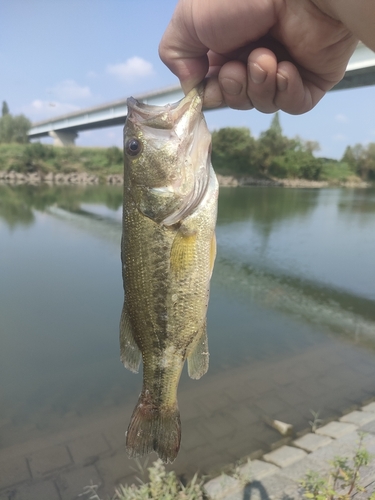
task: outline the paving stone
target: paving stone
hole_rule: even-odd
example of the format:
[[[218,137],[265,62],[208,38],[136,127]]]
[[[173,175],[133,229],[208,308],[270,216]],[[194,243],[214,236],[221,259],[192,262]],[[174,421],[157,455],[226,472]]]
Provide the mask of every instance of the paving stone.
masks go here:
[[[318,435],[314,433],[308,433],[300,438],[293,441],[293,445],[306,451],[311,452],[323,446],[330,444],[332,440],[329,436]]]
[[[333,421],[324,426],[317,429],[316,434],[329,436],[335,439],[339,438],[356,430],[358,427],[353,424],[349,423],[339,422]]]
[[[51,481],[45,481],[35,484],[27,485],[23,485],[16,488],[15,495],[11,497],[14,500],[60,500],[59,494],[55,484]]]
[[[65,445],[56,445],[58,446],[51,447],[37,451],[28,457],[28,460],[32,475],[35,478],[43,477],[45,475],[72,463],[71,458]]]
[[[368,465],[368,466],[361,468],[360,477],[360,485],[364,487],[368,490],[369,486],[373,485],[373,488],[371,492],[367,491],[366,500],[368,499],[375,488],[375,460],[372,460]],[[357,500],[357,494],[355,497],[356,499]]]
[[[375,434],[375,421],[372,421],[368,423],[362,426],[361,426],[359,430],[363,432],[372,433],[370,434]]]
[[[82,467],[59,475],[56,482],[62,500],[73,500],[79,498],[78,495],[82,494],[85,487],[91,484],[99,486],[101,485],[101,480],[95,467],[91,465],[92,466]],[[45,500],[49,497],[41,497],[41,499]],[[98,492],[100,492],[99,488]]]
[[[221,498],[226,495],[227,495],[234,490],[240,489],[240,481],[232,477],[225,474],[223,474],[207,482],[204,486],[204,488],[210,499],[216,499]]]
[[[2,459],[0,462],[0,489],[6,488],[12,485],[28,479],[30,479],[30,475],[26,459],[23,457],[16,457],[18,458]]]
[[[201,397],[195,398],[195,402],[200,409],[201,413],[205,410],[205,413],[214,415],[218,411],[233,403],[232,402],[228,395],[223,392],[218,393],[216,390],[214,393],[207,393]]]
[[[260,416],[255,412],[253,410],[249,404],[249,406],[244,404],[239,404],[232,408],[230,414],[240,425],[245,426],[252,424],[261,420]]]
[[[202,412],[198,405],[196,400],[191,397],[179,397],[179,405],[181,416],[182,421],[182,425],[191,419],[197,418],[202,416]]]
[[[216,414],[203,422],[202,425],[214,438],[219,439],[229,434],[235,432],[236,428],[232,421],[232,419],[221,414]]]
[[[285,410],[289,409],[289,405],[278,399],[276,393],[272,393],[254,401],[257,407],[258,407],[265,413],[270,417],[276,418],[280,413],[285,411]]]
[[[297,483],[304,478],[308,471],[312,471],[317,472],[321,475],[326,475],[331,468],[329,461],[317,459],[310,454],[304,458],[288,466],[281,469],[280,470],[279,474],[286,477],[291,480],[295,481]]]
[[[374,435],[370,433],[366,433],[364,437],[363,438],[363,445],[367,450],[373,459],[374,457],[375,459],[375,437]],[[365,432],[361,427],[360,432]]]
[[[375,413],[375,402],[372,402],[362,407],[361,410],[367,412]]]
[[[252,481],[256,480],[258,481],[266,477],[279,471],[280,468],[270,463],[266,462],[262,460],[251,460],[239,468],[239,472],[241,477],[245,480]]]
[[[70,443],[68,443],[68,447],[72,456],[74,462],[77,463],[90,464],[97,460],[98,457],[110,449],[107,443],[101,434],[92,434],[94,435],[85,436],[81,438],[77,439]]]
[[[320,460],[326,462],[333,460],[335,456],[353,456],[358,446],[358,442],[359,438],[358,433],[355,431],[332,441],[330,445],[320,448],[310,454],[309,457],[314,460]]]
[[[263,458],[268,462],[272,463],[280,467],[285,467],[304,458],[307,455],[305,451],[294,447],[288,446],[283,446],[269,453],[265,454]]]
[[[220,500],[242,500],[249,497],[244,496],[244,487],[243,487],[237,491],[230,493],[230,494],[220,498]],[[217,500],[216,498],[215,500]]]
[[[278,398],[294,407],[302,403],[305,407],[309,400],[309,396],[304,392],[297,387],[296,384],[291,384],[284,387],[277,392]]]
[[[373,420],[375,420],[375,414],[368,412],[358,411],[354,411],[340,418],[340,422],[343,422],[355,424],[355,425],[360,426],[364,425]]]
[[[259,452],[257,456],[252,458],[256,458],[263,455],[267,450],[268,452],[268,447],[263,450],[264,444],[256,440],[251,437],[244,436],[242,440],[236,440],[234,443],[233,440],[227,448],[228,453],[234,457],[235,461],[237,461],[254,453]]]
[[[126,443],[125,437],[126,425],[123,423],[111,427],[110,429],[105,430],[104,435],[105,438],[113,450],[121,450],[121,449],[125,450],[125,441]],[[124,419],[125,422],[125,416]]]
[[[277,473],[265,478],[261,481],[255,481],[245,486],[244,490],[243,499],[260,500],[281,500],[302,498],[299,494],[299,486],[293,481],[279,473]]]
[[[15,491],[16,490],[8,490],[8,491],[1,493],[0,494],[0,500],[10,500],[8,499],[12,498],[12,494],[14,497]]]
[[[201,424],[202,420],[200,419],[189,420],[183,427],[182,440],[182,445],[183,449],[189,450],[201,445],[204,443],[207,443],[207,436],[202,428]]]
[[[127,476],[133,474],[137,466],[136,462],[128,457],[126,453],[120,453],[110,457],[102,458],[95,464],[98,471],[103,480],[107,484],[111,484],[115,485],[122,479]],[[150,463],[156,458],[154,455],[150,456],[149,463]]]

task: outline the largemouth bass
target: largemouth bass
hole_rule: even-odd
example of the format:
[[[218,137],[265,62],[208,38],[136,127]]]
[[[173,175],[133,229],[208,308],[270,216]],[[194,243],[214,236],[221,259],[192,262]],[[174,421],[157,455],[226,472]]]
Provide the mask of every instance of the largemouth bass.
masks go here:
[[[132,98],[128,98],[128,114],[124,130],[124,185],[123,230],[121,254],[125,296],[120,325],[120,340],[121,358],[126,368],[136,373],[143,358],[143,387],[129,425],[126,440],[128,454],[132,457],[141,456],[155,450],[164,462],[173,462],[179,450],[181,435],[180,417],[177,400],[177,388],[184,363],[187,358],[189,377],[199,379],[208,369],[208,349],[206,327],[206,316],[209,292],[209,285],[216,253],[215,230],[217,209],[218,183],[210,161],[211,139],[202,111],[202,89],[194,89],[178,103],[165,106],[152,106],[141,103]]]

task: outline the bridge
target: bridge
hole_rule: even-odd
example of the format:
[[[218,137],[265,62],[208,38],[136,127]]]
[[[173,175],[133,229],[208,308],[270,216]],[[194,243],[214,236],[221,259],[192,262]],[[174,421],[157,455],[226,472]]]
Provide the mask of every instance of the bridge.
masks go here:
[[[80,131],[89,130],[124,124],[127,113],[126,98],[108,103],[34,123],[28,133],[30,139],[34,139],[51,136],[54,140],[55,146],[73,145]],[[348,89],[375,84],[375,53],[360,42],[348,64],[344,78],[332,90]],[[176,102],[184,96],[179,84],[177,85],[136,96],[138,100],[151,105],[164,105],[170,102]]]

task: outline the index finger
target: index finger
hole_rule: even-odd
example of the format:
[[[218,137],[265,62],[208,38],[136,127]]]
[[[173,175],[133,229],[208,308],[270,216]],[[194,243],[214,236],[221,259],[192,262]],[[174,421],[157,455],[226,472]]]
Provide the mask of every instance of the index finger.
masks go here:
[[[174,15],[163,36],[159,46],[159,55],[164,64],[179,78],[183,91],[187,93],[202,81],[208,72],[209,64],[207,55],[208,49],[197,37],[191,34],[188,28],[188,21],[185,17],[185,13],[181,13],[182,3],[178,3]]]

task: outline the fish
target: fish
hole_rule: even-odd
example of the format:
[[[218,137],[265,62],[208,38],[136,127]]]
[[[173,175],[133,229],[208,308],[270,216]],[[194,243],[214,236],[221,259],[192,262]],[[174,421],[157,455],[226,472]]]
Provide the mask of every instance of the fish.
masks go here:
[[[208,369],[209,359],[206,320],[210,284],[216,253],[215,227],[217,214],[218,182],[211,163],[211,137],[202,112],[203,90],[201,86],[195,88],[177,103],[159,106],[145,104],[131,97],[127,101],[128,113],[124,129],[124,175],[123,228],[121,249],[124,301],[120,322],[120,352],[123,365],[133,372],[138,372],[141,360],[143,364],[143,386],[126,434],[126,448],[129,456],[135,458],[155,451],[164,463],[172,463],[178,454],[181,438],[181,425],[177,397],[177,390],[181,373],[186,359],[189,377],[199,379]]]

